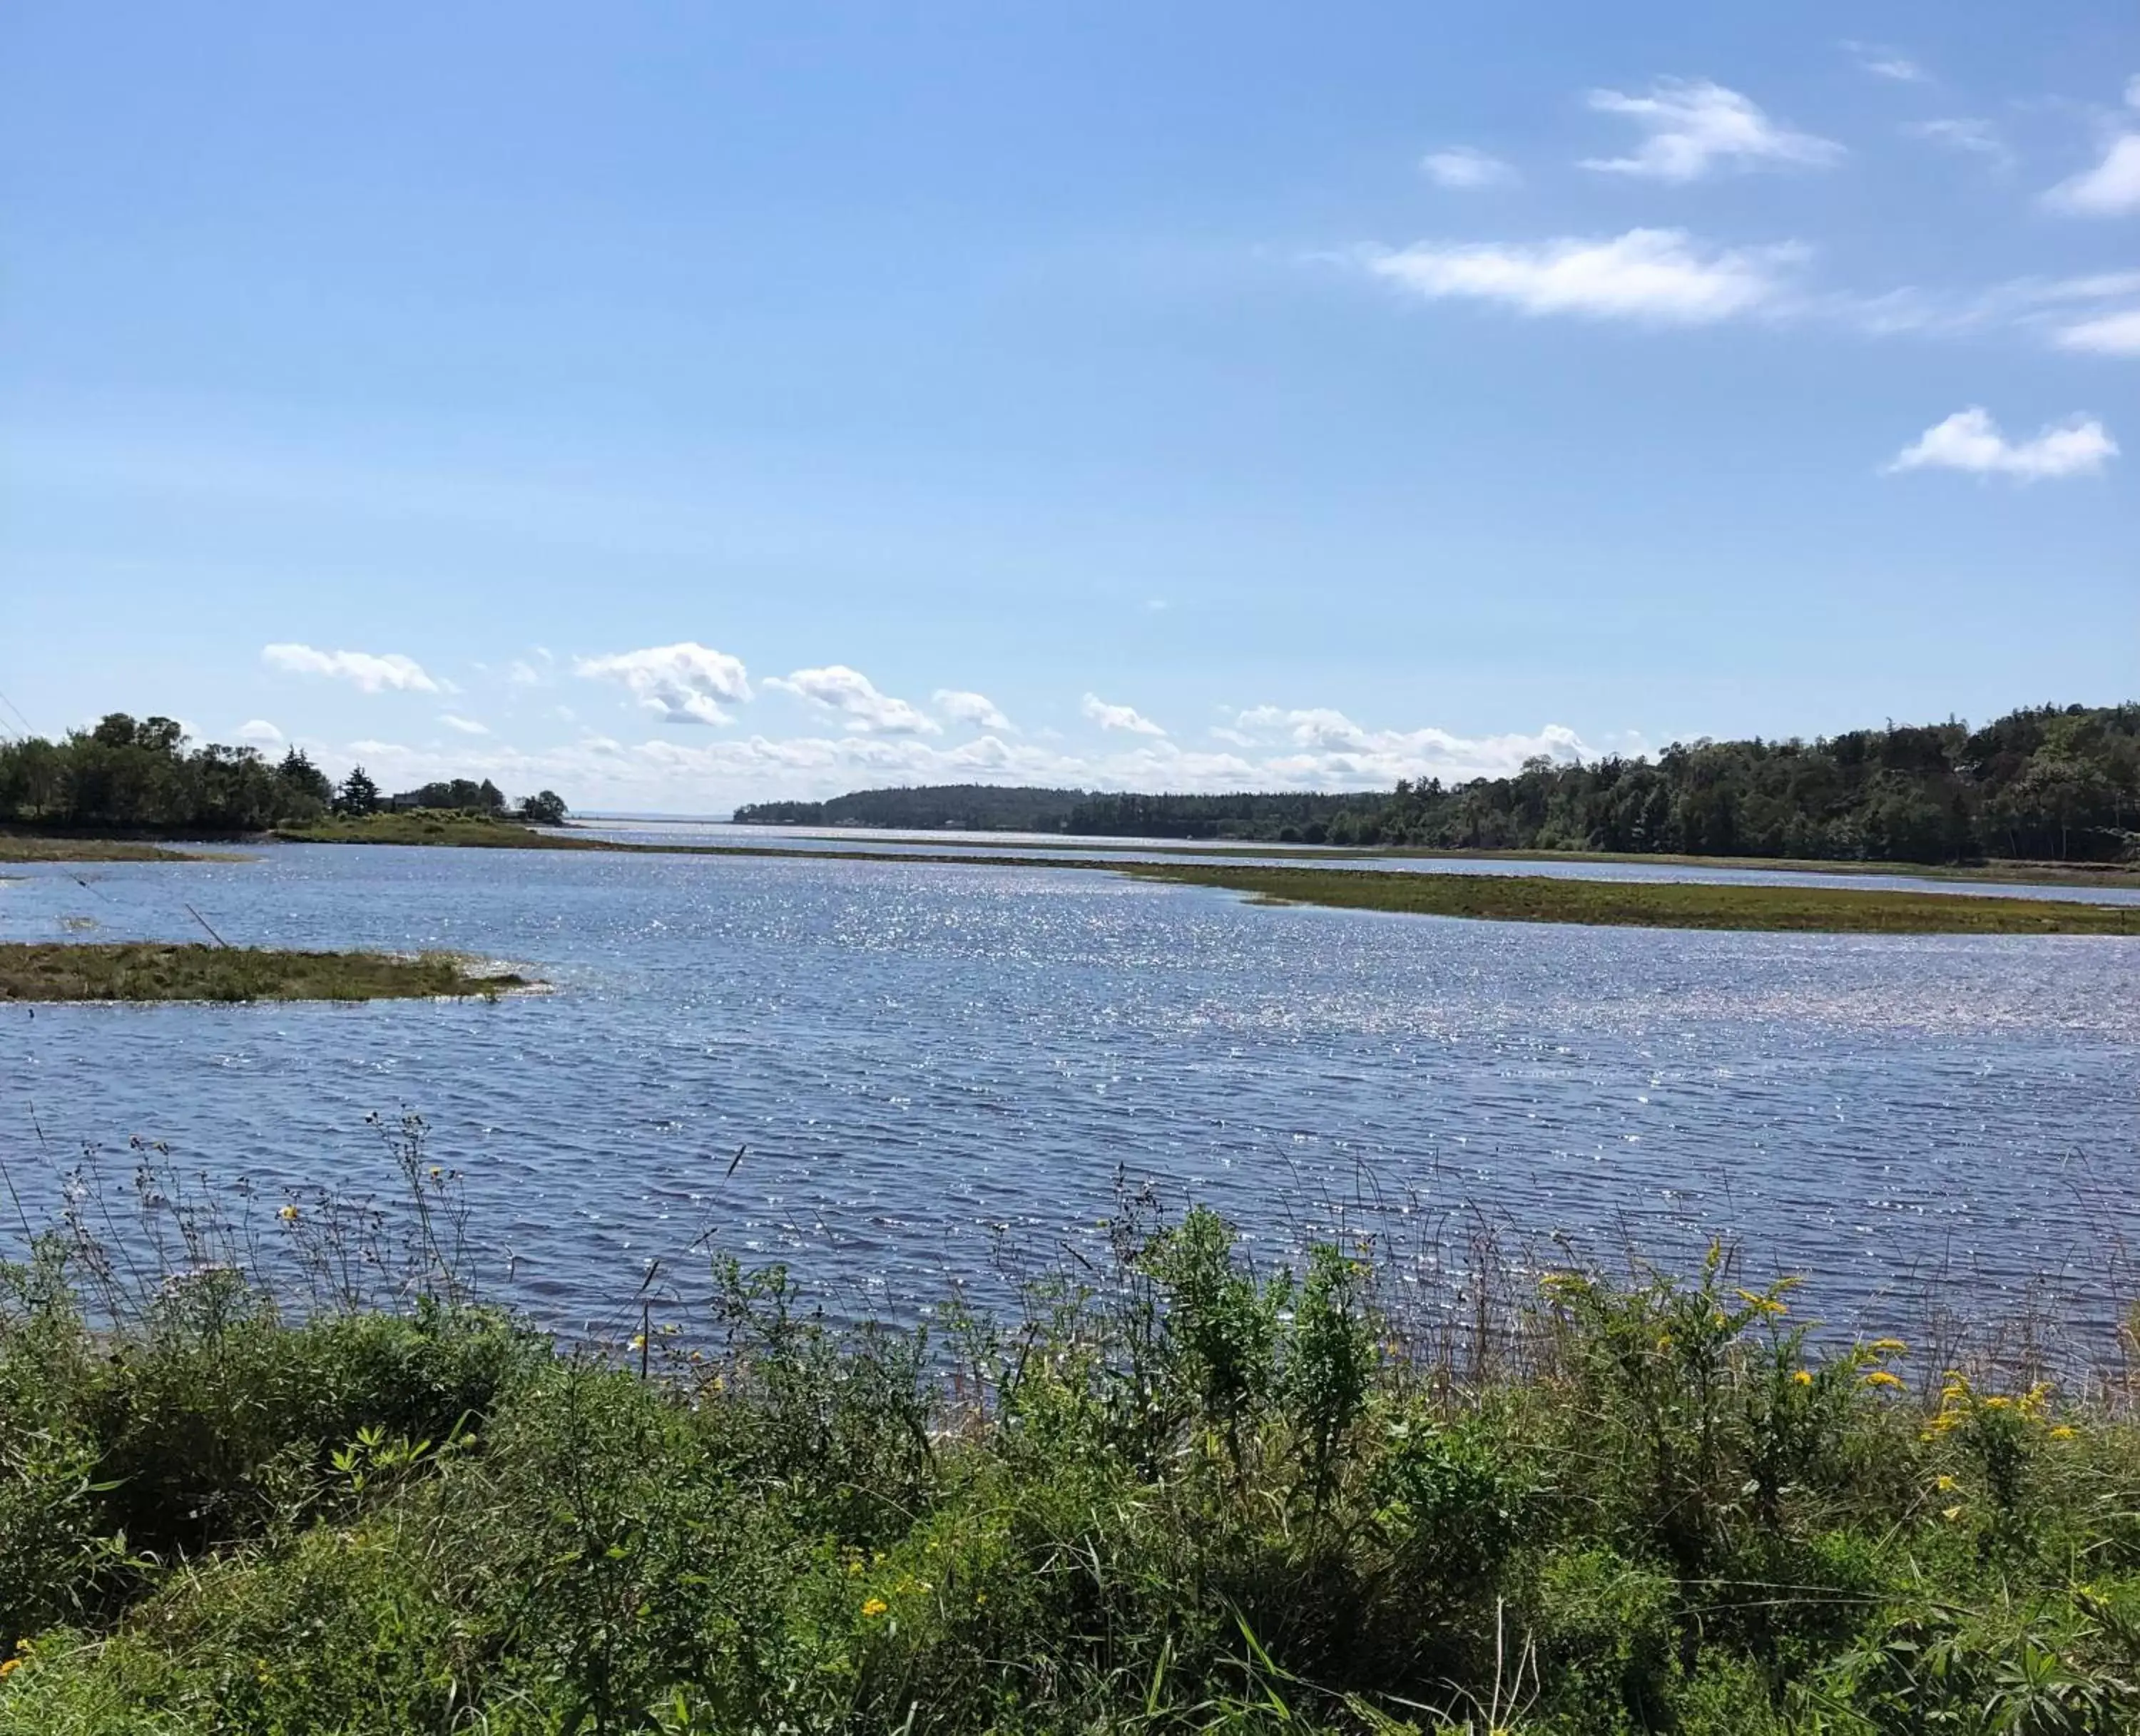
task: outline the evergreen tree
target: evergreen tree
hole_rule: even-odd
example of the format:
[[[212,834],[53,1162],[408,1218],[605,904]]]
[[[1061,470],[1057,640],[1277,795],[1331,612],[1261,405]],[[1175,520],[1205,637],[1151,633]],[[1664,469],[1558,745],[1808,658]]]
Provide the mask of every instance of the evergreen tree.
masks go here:
[[[380,801],[379,787],[361,766],[356,766],[344,781],[335,799],[334,807],[337,813],[353,817],[361,817],[376,812]]]

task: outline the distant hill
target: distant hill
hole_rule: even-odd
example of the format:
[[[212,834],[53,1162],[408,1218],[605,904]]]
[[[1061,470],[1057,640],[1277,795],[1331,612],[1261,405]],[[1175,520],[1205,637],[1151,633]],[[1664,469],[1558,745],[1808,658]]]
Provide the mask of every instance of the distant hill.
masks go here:
[[[773,802],[740,807],[732,817],[736,823],[768,825],[847,825],[894,829],[1061,831],[1087,793],[1080,790],[966,784],[888,788],[856,792],[824,802]]]
[[[2140,860],[2140,704],[2023,708],[1975,729],[1961,722],[1857,730],[1826,738],[1676,743],[1652,759],[1611,757],[1583,765],[1534,759],[1513,776],[1445,785],[1436,780],[1399,782],[1390,793],[1131,794],[967,785],[863,791],[823,802],[763,802],[737,811],[739,822],[1026,831],[1080,835],[1422,846],[1451,849],[1592,851],[1932,863],[1994,857],[2103,861]]]

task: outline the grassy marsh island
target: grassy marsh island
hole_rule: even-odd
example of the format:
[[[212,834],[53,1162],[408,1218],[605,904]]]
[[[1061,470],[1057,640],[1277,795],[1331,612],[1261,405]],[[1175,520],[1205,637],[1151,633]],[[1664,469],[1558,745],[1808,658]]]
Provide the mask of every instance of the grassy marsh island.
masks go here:
[[[542,850],[631,850],[650,847],[613,845],[599,839],[577,837],[539,831],[513,820],[456,811],[413,810],[376,812],[359,816],[331,815],[277,826],[273,836],[293,842]]]
[[[1118,870],[1136,878],[1230,890],[1262,901],[1528,923],[1865,934],[2040,934],[2140,935],[2140,910],[2131,906],[1970,895],[1862,889],[1661,881],[1614,881],[1545,876],[1141,863]]]
[[[238,855],[181,850],[155,843],[135,840],[0,834],[0,863],[189,861],[238,861],[246,859]]]
[[[441,952],[406,956],[361,951],[326,952],[159,943],[0,943],[0,1000],[27,1002],[222,1002],[320,1000],[339,1001],[487,996],[533,985],[518,975],[473,973],[466,959]]]
[[[179,1263],[143,1273],[96,1238],[108,1214],[77,1209],[0,1282],[0,1736],[439,1732],[537,1733],[1287,1731],[1364,1736],[1810,1736],[1956,1730],[2106,1735],[2140,1727],[2140,1437],[2130,1372],[2065,1390],[2039,1366],[1995,1357],[1957,1368],[1891,1337],[1807,1336],[1807,1299],[1789,1283],[1751,1284],[1720,1250],[1691,1273],[1490,1270],[1452,1317],[1419,1315],[1365,1248],[1313,1246],[1295,1270],[1258,1269],[1214,1213],[1119,1223],[1097,1268],[1036,1277],[1020,1320],[950,1314],[948,1330],[835,1326],[784,1275],[724,1262],[608,1350],[560,1344],[471,1299],[457,1179],[404,1146],[412,1208],[383,1219],[310,1194],[282,1207],[253,1243],[194,1203]],[[279,1290],[256,1275],[268,1258],[312,1280]]]

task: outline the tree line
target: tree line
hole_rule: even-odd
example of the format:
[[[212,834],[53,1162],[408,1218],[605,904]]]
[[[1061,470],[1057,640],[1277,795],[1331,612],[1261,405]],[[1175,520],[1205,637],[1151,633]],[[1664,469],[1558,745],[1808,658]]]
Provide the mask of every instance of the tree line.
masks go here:
[[[546,790],[513,807],[490,781],[452,780],[390,796],[359,766],[337,785],[296,746],[274,762],[251,746],[191,745],[180,723],[169,718],[113,713],[89,729],[72,731],[57,743],[33,736],[0,742],[0,824],[64,829],[204,836],[253,831],[317,820],[331,812],[355,817],[404,807],[449,808],[547,824],[562,824],[567,812],[560,797]]]
[[[1851,731],[1827,738],[1676,743],[1654,758],[1613,757],[1573,764],[1534,758],[1514,776],[1460,782],[1401,781],[1387,794],[1275,792],[1140,794],[968,785],[869,790],[821,802],[758,803],[737,810],[735,820],[753,823],[1049,831],[1073,835],[1240,840],[1498,851],[1586,851],[1937,863],[1993,857],[2107,861],[2140,854],[2140,704],[2025,707],[1974,730],[1961,722]]]

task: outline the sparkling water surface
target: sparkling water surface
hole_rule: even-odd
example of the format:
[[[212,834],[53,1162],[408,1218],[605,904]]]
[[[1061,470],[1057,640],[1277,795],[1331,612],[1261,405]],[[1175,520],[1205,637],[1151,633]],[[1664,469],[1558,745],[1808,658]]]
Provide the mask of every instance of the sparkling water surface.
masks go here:
[[[431,1156],[465,1173],[476,1224],[513,1300],[567,1327],[614,1309],[655,1254],[675,1267],[695,1238],[748,1258],[788,1259],[812,1286],[898,1312],[943,1297],[955,1280],[989,1292],[1003,1239],[1043,1256],[1092,1238],[1122,1175],[1220,1205],[1275,1258],[1336,1202],[1380,1202],[1352,1224],[1408,1230],[1490,1219],[1519,1234],[1680,1247],[1720,1228],[1741,1236],[1762,1268],[1804,1271],[1823,1311],[1841,1314],[1933,1268],[1981,1298],[2011,1297],[2044,1271],[2098,1273],[2130,1226],[2140,1125],[2140,940],[2107,937],[1868,937],[1593,929],[1249,905],[1223,892],[1033,867],[278,845],[247,863],[33,865],[0,885],[0,939],[201,938],[190,905],[233,944],[459,949],[515,966],[556,991],[487,1003],[0,1008],[0,1156],[35,1211],[83,1142],[123,1155],[130,1135],[167,1140],[180,1164],[281,1189],[383,1186],[385,1164],[363,1116],[410,1107],[431,1123]]]
[[[1158,843],[1148,839],[1066,838],[1063,835],[859,828],[817,829],[711,821],[595,820],[560,829],[563,834],[641,845],[854,854],[995,856],[1007,861],[1036,861],[1198,862],[1367,871],[1510,875],[1625,882],[1790,885],[1828,890],[1907,890],[1958,895],[2016,897],[2140,905],[2140,884],[2050,884],[1951,879],[1907,872],[1769,869],[1696,863],[1469,854],[1437,856],[1378,856],[1290,845],[1279,851],[1241,841]]]

